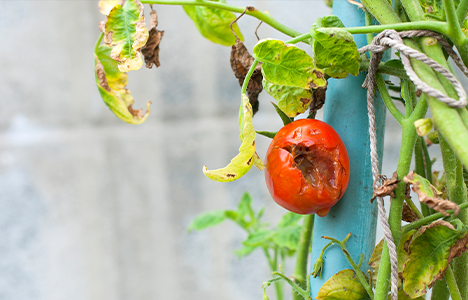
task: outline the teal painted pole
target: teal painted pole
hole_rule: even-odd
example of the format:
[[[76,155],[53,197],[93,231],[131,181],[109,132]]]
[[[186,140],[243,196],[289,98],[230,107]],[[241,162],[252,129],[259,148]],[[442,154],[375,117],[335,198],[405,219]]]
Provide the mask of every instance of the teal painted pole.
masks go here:
[[[342,241],[348,233],[352,234],[346,245],[354,261],[358,263],[361,253],[365,255],[362,269],[365,273],[369,267],[367,263],[372,253],[375,243],[376,223],[378,213],[376,203],[370,204],[373,183],[370,156],[367,107],[366,96],[367,91],[361,87],[365,77],[365,73],[361,73],[358,77],[349,75],[346,79],[336,80],[329,80],[324,111],[324,121],[332,126],[341,136],[347,148],[349,154],[351,173],[349,185],[342,199],[332,208],[325,218],[315,217],[311,261],[312,268],[324,247],[329,241],[320,237],[326,235]],[[324,268],[321,278],[311,278],[311,295],[314,299],[320,288],[331,276],[344,269],[353,269],[338,246],[332,246],[324,252]],[[345,0],[333,0],[333,14],[338,16],[347,27],[365,26],[364,12],[356,6],[349,3]],[[379,159],[382,160],[386,107],[378,96],[375,101]],[[365,35],[354,35],[358,48],[367,44]]]

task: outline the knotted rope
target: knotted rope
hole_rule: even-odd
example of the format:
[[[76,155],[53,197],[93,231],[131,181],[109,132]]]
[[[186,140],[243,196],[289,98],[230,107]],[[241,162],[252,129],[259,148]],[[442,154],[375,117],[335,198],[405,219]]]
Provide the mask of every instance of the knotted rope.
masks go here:
[[[377,151],[377,146],[374,101],[375,75],[384,51],[392,47],[396,49],[400,52],[402,62],[408,76],[418,89],[430,96],[434,97],[438,100],[452,107],[461,108],[467,105],[466,93],[461,84],[452,73],[441,65],[424,54],[408,46],[404,45],[402,38],[417,37],[425,36],[435,38],[445,49],[453,60],[466,76],[468,76],[468,70],[455,52],[445,39],[438,34],[434,32],[426,30],[418,30],[399,32],[392,30],[386,30],[375,36],[371,44],[359,49],[360,54],[364,53],[368,51],[372,52],[368,74],[363,84],[363,88],[367,88],[367,103],[369,123],[370,146],[372,170],[374,184],[373,188],[377,188],[381,185],[379,171],[379,161]],[[454,99],[446,95],[422,81],[416,74],[411,65],[409,57],[415,58],[434,69],[449,80],[453,85],[458,95],[459,100]],[[396,248],[385,211],[384,202],[382,197],[377,197],[378,208],[381,222],[389,251],[391,266],[391,296],[392,300],[398,300],[398,261]]]

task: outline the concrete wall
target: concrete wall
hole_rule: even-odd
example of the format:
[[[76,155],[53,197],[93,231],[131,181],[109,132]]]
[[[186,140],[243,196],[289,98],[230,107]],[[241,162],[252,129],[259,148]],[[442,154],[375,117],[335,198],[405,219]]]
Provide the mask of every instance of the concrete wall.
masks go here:
[[[273,203],[264,185],[262,172],[253,170],[240,180],[229,184],[214,183],[202,175],[202,165],[212,168],[224,167],[235,154],[239,145],[237,115],[240,99],[240,88],[230,69],[229,60],[230,48],[216,45],[202,38],[180,7],[155,6],[159,16],[159,29],[166,30],[160,52],[161,68],[130,73],[130,88],[137,101],[134,107],[141,108],[148,99],[153,102],[151,115],[143,125],[133,126],[118,120],[101,101],[94,82],[93,47],[99,33],[97,27],[103,16],[99,14],[96,1],[0,1],[0,300],[77,300],[218,299],[261,299],[261,283],[270,277],[261,252],[239,260],[232,254],[246,235],[231,223],[198,233],[186,233],[186,227],[196,215],[207,210],[234,208],[244,191],[252,192],[255,208],[266,206],[265,218],[273,223],[285,212]],[[317,17],[331,12],[321,1],[229,1],[238,6],[253,5],[262,10],[267,10],[280,21],[301,32],[306,32]],[[260,98],[260,111],[253,120],[258,130],[277,130],[282,125],[268,102],[272,99],[264,92]],[[250,50],[256,42],[254,31],[258,21],[245,16],[239,23]],[[389,156],[393,159],[398,151],[398,131],[392,131]],[[287,38],[263,25],[259,30],[260,37]],[[269,140],[259,136],[257,143],[261,156],[265,153]],[[384,164],[384,173],[390,175],[396,166]],[[390,123],[389,129],[397,129],[396,123]]]

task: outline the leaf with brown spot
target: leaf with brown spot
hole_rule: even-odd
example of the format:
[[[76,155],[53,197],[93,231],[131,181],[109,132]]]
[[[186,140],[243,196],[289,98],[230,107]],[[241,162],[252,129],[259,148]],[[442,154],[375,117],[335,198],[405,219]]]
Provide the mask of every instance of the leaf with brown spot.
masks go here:
[[[375,198],[378,197],[382,197],[389,196],[393,198],[395,198],[395,194],[394,192],[397,187],[398,187],[398,183],[402,180],[398,180],[396,171],[395,173],[394,171],[392,178],[391,179],[387,179],[384,175],[380,177],[384,180],[381,186],[374,188],[373,195],[371,199],[371,204]]]
[[[326,282],[322,286],[317,294],[316,299],[319,300],[336,300],[340,299],[349,300],[359,300],[370,299],[370,298],[365,289],[360,282],[354,270],[349,269],[345,269],[334,275]],[[367,277],[364,273],[362,274]]]
[[[309,104],[312,100],[312,91],[308,89],[304,89],[295,87],[291,87],[273,84],[269,82],[264,78],[262,83],[264,88],[266,92],[277,100],[278,106],[282,112],[284,112],[288,117],[293,118],[300,114],[304,113],[309,107]]]
[[[403,288],[408,295],[412,298],[423,296],[427,291],[427,287],[431,288],[437,279],[442,279],[445,272],[452,259],[461,255],[465,252],[468,241],[467,231],[460,220],[456,219],[450,223],[443,221],[438,221],[419,229],[420,235],[415,234],[410,246],[410,254],[403,271]]]
[[[126,122],[132,124],[140,124],[144,122],[149,114],[150,110],[149,109],[150,101],[147,102],[147,110],[144,115],[141,109],[136,110],[132,107],[134,100],[130,92],[126,87],[128,80],[128,75],[119,71],[117,64],[117,62],[110,57],[111,48],[101,45],[98,50],[95,56],[95,77],[97,86],[101,96],[105,103],[109,108],[117,117]]]
[[[231,48],[230,64],[233,72],[239,82],[239,85],[242,86],[246,76],[254,60],[243,43],[239,39]],[[261,63],[259,63],[251,77],[247,87],[247,94],[248,98],[253,110],[253,115],[257,112],[259,107],[258,96],[263,89],[262,82],[263,77],[261,71]]]
[[[313,90],[312,95],[312,100],[309,105],[309,113],[308,118],[316,119],[315,118],[318,110],[322,108],[325,102],[327,86],[323,87],[325,88],[320,88]]]
[[[159,57],[160,45],[161,40],[164,34],[164,31],[157,30],[156,28],[158,25],[158,19],[156,11],[152,10],[150,14],[151,17],[150,22],[150,27],[148,40],[145,46],[141,49],[141,53],[143,54],[147,69],[148,68],[152,68],[153,64],[159,67],[160,65]]]
[[[408,175],[404,177],[404,181],[408,184],[412,184],[412,190],[419,195],[419,201],[423,203],[446,216],[450,215],[445,211],[452,209],[457,216],[460,210],[459,206],[455,203],[445,199],[441,198],[442,193],[435,188],[428,180],[421,176],[411,171]]]

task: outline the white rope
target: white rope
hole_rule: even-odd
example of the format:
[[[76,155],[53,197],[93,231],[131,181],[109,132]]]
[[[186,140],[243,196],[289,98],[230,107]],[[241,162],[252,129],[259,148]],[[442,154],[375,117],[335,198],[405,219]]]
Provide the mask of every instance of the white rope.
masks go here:
[[[418,89],[442,102],[452,107],[461,108],[467,105],[466,93],[460,83],[452,73],[441,65],[424,54],[405,45],[404,44],[402,38],[409,37],[414,37],[427,36],[435,38],[446,50],[454,61],[464,74],[468,76],[468,70],[452,48],[443,37],[431,31],[423,30],[399,32],[399,33],[394,30],[385,30],[376,36],[373,40],[371,44],[359,49],[360,54],[371,50],[372,54],[368,74],[364,82],[363,87],[368,89],[367,96],[367,103],[369,123],[370,146],[372,170],[374,185],[374,189],[381,185],[379,171],[378,167],[379,163],[377,151],[377,145],[374,102],[375,75],[382,56],[382,52],[392,47],[400,51],[401,59],[408,76]],[[409,57],[414,58],[429,66],[446,78],[452,83],[460,99],[456,100],[446,95],[422,81],[416,74],[411,65]],[[389,253],[391,265],[391,296],[392,300],[398,300],[398,261],[396,248],[385,211],[384,202],[382,197],[377,197],[378,208],[386,242],[389,249]]]

